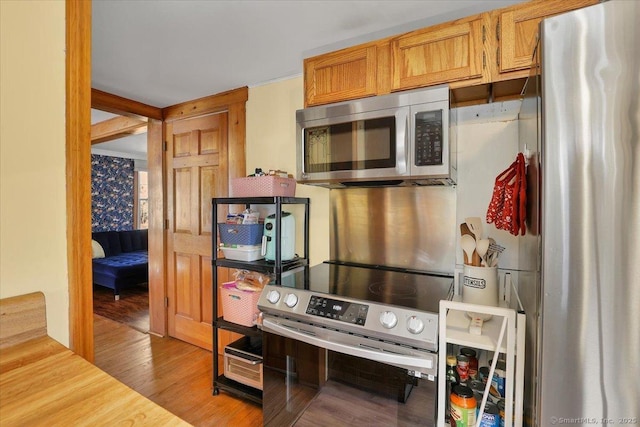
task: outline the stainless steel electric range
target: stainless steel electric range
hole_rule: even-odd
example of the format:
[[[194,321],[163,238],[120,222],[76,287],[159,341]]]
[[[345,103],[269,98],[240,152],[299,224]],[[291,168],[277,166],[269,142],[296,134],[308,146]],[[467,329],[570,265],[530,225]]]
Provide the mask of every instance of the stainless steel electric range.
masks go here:
[[[327,425],[357,425],[367,423],[375,425],[434,425],[437,399],[434,380],[437,372],[438,326],[438,310],[440,299],[450,299],[453,294],[453,277],[398,269],[331,262],[327,262],[286,276],[281,286],[267,285],[263,291],[258,303],[262,318],[264,373],[263,404],[264,424],[276,426],[295,425],[300,426],[311,425],[320,418]]]

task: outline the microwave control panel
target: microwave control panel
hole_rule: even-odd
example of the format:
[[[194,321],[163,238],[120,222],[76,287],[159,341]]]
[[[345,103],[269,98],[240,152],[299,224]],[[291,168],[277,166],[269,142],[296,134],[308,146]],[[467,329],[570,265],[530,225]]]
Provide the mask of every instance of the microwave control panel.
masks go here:
[[[414,119],[415,151],[414,156],[415,162],[415,166],[443,165],[443,129],[442,110],[433,111],[419,112],[415,114]]]

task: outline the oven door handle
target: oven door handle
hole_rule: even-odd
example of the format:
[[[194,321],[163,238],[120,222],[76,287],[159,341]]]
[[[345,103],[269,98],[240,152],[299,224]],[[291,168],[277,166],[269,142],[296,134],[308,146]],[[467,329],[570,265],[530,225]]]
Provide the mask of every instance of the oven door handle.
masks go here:
[[[389,364],[411,370],[426,373],[429,375],[436,375],[435,368],[437,356],[430,353],[428,357],[408,356],[361,347],[357,347],[333,341],[326,340],[309,333],[305,333],[283,325],[266,317],[263,319],[262,330],[293,339],[330,350],[349,355]]]

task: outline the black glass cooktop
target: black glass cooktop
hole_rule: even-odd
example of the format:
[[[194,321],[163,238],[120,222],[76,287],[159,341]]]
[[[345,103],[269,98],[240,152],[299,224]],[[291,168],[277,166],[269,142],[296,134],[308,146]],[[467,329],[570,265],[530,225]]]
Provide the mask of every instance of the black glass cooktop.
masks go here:
[[[443,299],[449,299],[453,288],[453,276],[429,274],[402,269],[327,261],[327,262],[311,267],[307,270],[301,270],[287,276],[283,277],[283,287],[293,287],[339,297],[346,297],[356,299],[364,302],[368,301],[405,307],[435,313],[439,312],[439,301]]]

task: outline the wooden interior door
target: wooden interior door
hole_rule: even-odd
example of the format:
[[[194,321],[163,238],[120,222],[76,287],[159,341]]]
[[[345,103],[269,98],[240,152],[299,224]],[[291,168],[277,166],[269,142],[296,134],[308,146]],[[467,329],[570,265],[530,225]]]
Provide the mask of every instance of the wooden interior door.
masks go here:
[[[211,269],[212,251],[212,225],[216,222],[212,217],[212,197],[227,196],[228,182],[228,154],[227,113],[220,113],[195,118],[178,120],[166,124],[167,150],[167,205],[168,219],[167,242],[167,310],[169,335],[212,351],[212,273]]]

